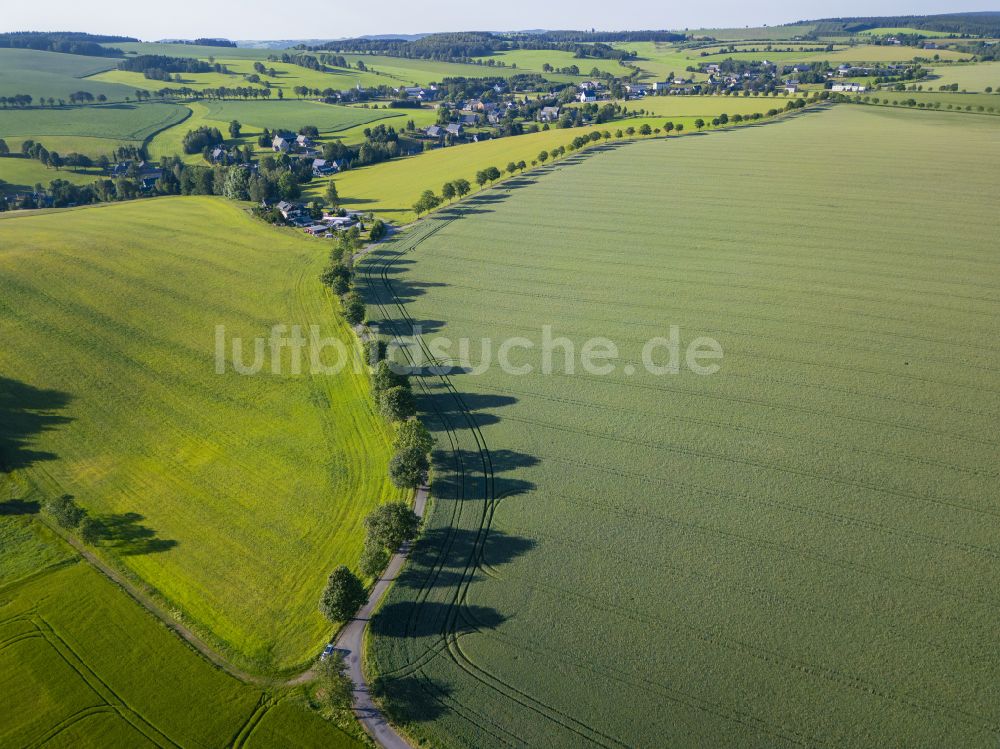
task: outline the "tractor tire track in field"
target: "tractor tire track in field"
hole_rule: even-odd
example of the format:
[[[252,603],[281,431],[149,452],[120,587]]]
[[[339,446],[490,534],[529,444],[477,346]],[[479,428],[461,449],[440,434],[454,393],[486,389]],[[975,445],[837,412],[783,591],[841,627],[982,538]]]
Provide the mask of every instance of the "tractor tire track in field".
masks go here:
[[[467,593],[476,572],[481,566],[497,497],[492,457],[476,419],[462,395],[445,373],[435,373],[433,377],[436,384],[455,405],[460,418],[458,427],[473,438],[475,474],[467,473],[461,450],[457,449],[456,428],[431,398],[433,416],[448,432],[461,501],[469,498],[465,494],[472,478],[483,481],[483,495],[474,499],[483,501],[471,551],[466,558],[447,611],[441,636],[454,663],[476,681],[525,709],[529,710],[589,743],[602,747],[625,746],[620,741],[540,701],[480,667],[465,654],[459,643],[460,633],[481,626],[465,606]],[[388,273],[394,263],[457,218],[453,212],[438,218],[433,226],[402,251],[390,254],[364,277],[382,315],[396,338],[411,334],[416,325],[393,288]],[[448,534],[429,575],[417,595],[418,604],[412,608],[406,631],[412,632],[420,609],[420,600],[426,598],[456,541],[458,525],[456,514],[464,503],[457,501],[451,503],[455,509],[447,528]],[[425,360],[434,360],[424,341],[418,338],[415,343],[420,346]],[[394,307],[403,325],[397,326],[390,316],[388,306]],[[378,285],[388,293],[389,301],[383,303]],[[402,351],[410,363],[415,363],[404,346]],[[420,388],[429,393],[426,383],[420,382]],[[412,665],[405,672],[420,670]],[[475,723],[482,729],[481,719]],[[522,744],[524,739],[514,738]]]

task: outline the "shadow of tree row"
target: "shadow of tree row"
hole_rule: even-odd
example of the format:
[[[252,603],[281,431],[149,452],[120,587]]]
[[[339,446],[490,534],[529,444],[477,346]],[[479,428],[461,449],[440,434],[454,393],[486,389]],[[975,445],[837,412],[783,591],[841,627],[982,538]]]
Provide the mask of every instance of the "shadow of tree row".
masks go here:
[[[57,413],[68,406],[72,399],[68,393],[53,389],[38,388],[18,380],[0,376],[0,471],[9,472],[30,467],[36,462],[54,460],[57,456],[50,452],[35,449],[31,446],[38,435],[71,422],[71,417]]]

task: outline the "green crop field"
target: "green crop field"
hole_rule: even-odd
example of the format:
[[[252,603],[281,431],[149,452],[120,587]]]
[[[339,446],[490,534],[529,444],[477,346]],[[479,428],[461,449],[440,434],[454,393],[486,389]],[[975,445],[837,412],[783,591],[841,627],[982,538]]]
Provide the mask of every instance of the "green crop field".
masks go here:
[[[722,97],[649,97],[640,101],[630,101],[629,106],[634,110],[650,107],[664,110],[664,114],[637,116],[593,126],[566,129],[554,128],[546,131],[437,149],[414,157],[398,159],[340,173],[335,178],[341,200],[346,206],[362,210],[372,210],[397,223],[404,223],[416,218],[411,207],[424,190],[431,189],[438,193],[444,182],[464,177],[474,184],[476,171],[491,166],[504,170],[508,162],[524,160],[530,165],[540,151],[568,145],[575,137],[597,130],[611,133],[648,124],[652,129],[661,128],[666,120],[683,125],[688,133],[695,131],[695,120],[706,115],[670,114],[671,110],[692,107],[716,114],[747,113],[783,107],[785,99]],[[320,195],[326,183],[317,181],[305,189],[309,194]]]
[[[361,518],[378,502],[401,496],[388,482],[389,434],[372,407],[366,375],[350,367],[335,375],[312,374],[308,358],[295,375],[287,351],[276,375],[269,356],[261,374],[216,373],[216,326],[244,339],[244,361],[251,362],[255,337],[267,338],[273,325],[318,325],[321,336],[340,340],[352,351],[354,337],[317,280],[330,245],[256,222],[231,203],[214,198],[164,198],[43,214],[2,214],[0,257],[0,371],[27,390],[59,393],[63,401],[46,429],[33,429],[38,419],[29,412],[0,421],[0,439],[23,444],[25,476],[42,496],[69,492],[109,530],[96,551],[158,597],[167,608],[242,665],[263,670],[290,669],[311,660],[331,629],[315,605],[328,573],[337,563],[356,564],[362,546]],[[336,361],[329,348],[323,361]]]
[[[22,139],[32,139],[42,143],[50,150],[56,150],[64,154],[73,151],[95,155],[109,153],[119,144],[140,144],[157,133],[184,121],[191,113],[185,106],[163,102],[148,102],[62,107],[0,110],[0,136],[7,140],[12,149],[17,147]]]
[[[434,216],[383,246],[361,265],[371,309],[386,333],[422,329],[435,359],[460,365],[451,376],[419,376],[420,408],[438,437],[433,512],[408,566],[373,623],[370,654],[397,720],[435,747],[736,746],[996,746],[1000,732],[1000,640],[995,623],[1000,594],[997,419],[1000,414],[1000,358],[995,340],[1000,271],[994,240],[1000,233],[1000,123],[992,118],[841,105],[770,123],[699,136],[651,140],[579,154]],[[642,365],[642,349],[678,325],[679,372],[653,375]],[[715,374],[696,374],[684,352],[706,335],[724,351]],[[582,347],[597,335],[617,345],[610,373],[582,369]],[[553,374],[544,374],[544,325],[574,346],[575,373],[566,373],[564,342],[555,344]],[[510,353],[511,366],[532,365],[530,373],[506,373],[497,365],[502,343],[526,336]],[[899,179],[902,164],[933,178]],[[658,342],[652,360],[667,364],[666,342]],[[488,338],[493,365],[476,373],[483,357]]]
[[[279,689],[269,694],[225,675],[194,652],[121,591],[75,556],[63,542],[30,516],[37,506],[30,501],[4,500],[0,524],[0,596],[5,604],[0,612],[0,683],[4,696],[4,720],[0,722],[0,745],[85,747],[228,746],[239,736],[242,746],[279,749],[293,745],[304,747],[361,747],[356,740],[309,710],[294,689]],[[40,390],[39,405],[53,395]]]
[[[780,109],[784,107],[788,99],[796,97],[738,96],[648,96],[638,99],[617,102],[632,112],[640,113],[644,116],[663,118],[675,117],[680,118],[714,117],[724,113],[730,116],[736,114],[747,115],[755,113],[765,113],[771,109]],[[612,125],[616,123],[605,123]]]
[[[2,48],[0,52],[0,96],[12,96],[18,94],[30,94],[36,101],[42,97],[67,100],[70,94],[81,90],[90,92],[95,96],[103,94],[111,100],[122,100],[133,92],[129,89],[115,84],[96,81],[89,77],[115,67],[118,63],[118,59],[77,55],[22,49]]]

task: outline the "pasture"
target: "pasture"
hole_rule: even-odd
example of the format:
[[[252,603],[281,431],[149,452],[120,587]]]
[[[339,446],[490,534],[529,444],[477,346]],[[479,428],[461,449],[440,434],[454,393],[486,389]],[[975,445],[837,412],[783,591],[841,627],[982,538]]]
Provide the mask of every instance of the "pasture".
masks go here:
[[[229,73],[182,73],[180,82],[164,82],[146,79],[142,73],[118,70],[112,70],[95,76],[95,80],[154,91],[163,88],[176,88],[184,86],[196,89],[220,87],[251,87],[262,88],[262,83],[256,84],[248,82],[245,77],[254,73],[252,59],[216,57],[214,61],[228,66]],[[267,61],[265,57],[262,62],[269,69],[274,68],[276,76],[265,75],[260,78],[270,82],[273,95],[277,99],[277,90],[282,90],[286,99],[295,98],[294,89],[299,86],[321,89],[331,88],[335,90],[353,88],[359,83],[363,86],[391,85],[392,81],[376,74],[338,69],[331,72],[316,71],[289,63]],[[188,53],[185,57],[193,57],[193,53]]]
[[[105,578],[74,556],[69,548],[29,514],[19,516],[0,514],[0,592],[5,604],[0,614],[0,686],[5,694],[4,721],[0,722],[0,744],[7,746],[39,745],[77,747],[227,746],[238,737],[244,746],[277,749],[289,746],[289,737],[296,737],[295,746],[360,748],[361,743],[308,710],[296,690],[279,688],[268,692],[236,681],[209,664]],[[10,573],[10,559],[29,554],[35,559],[32,577]],[[8,500],[4,508],[16,513],[32,503]],[[16,532],[18,543],[12,547],[7,543]]]
[[[77,184],[88,184],[105,175],[101,170],[94,168],[77,170],[63,169],[58,170],[45,166],[37,160],[17,157],[0,158],[0,180],[6,183],[0,190],[10,192],[17,192],[32,188],[37,184],[48,185],[52,180],[61,179]],[[44,146],[60,153],[69,153],[59,148],[59,140],[45,139]]]
[[[406,333],[420,324],[425,346],[440,335],[453,341],[432,354],[461,368],[446,376],[417,377],[421,409],[436,435],[434,506],[427,529],[372,627],[371,654],[397,719],[431,745],[458,747],[541,746],[995,746],[1000,729],[996,684],[1000,650],[994,615],[1000,596],[997,418],[1000,414],[1000,354],[994,342],[1000,278],[996,252],[1000,123],[990,118],[843,105],[767,124],[692,137],[654,139],[574,156],[428,219],[385,245],[362,264],[369,299],[386,332]],[[679,373],[653,374],[643,366],[642,349],[678,325]],[[702,335],[718,340],[724,355],[715,374],[698,374],[684,361],[686,348]],[[610,373],[582,369],[583,344],[598,335],[617,344]],[[515,335],[529,338],[535,348],[513,347],[510,364],[532,366],[530,373],[506,373],[497,365],[498,346]],[[574,373],[567,372],[564,341],[554,344],[552,374],[544,373],[544,324],[574,348]],[[932,181],[898,179],[901,163],[935,176]],[[492,341],[492,365],[477,373],[485,357],[483,339]],[[651,357],[660,366],[669,360],[662,340]],[[470,340],[468,361],[458,361],[460,339]]]
[[[402,110],[365,108],[324,104],[313,101],[279,101],[268,102],[213,100],[205,102],[206,119],[227,123],[234,119],[258,129],[285,129],[295,131],[306,125],[316,126],[320,132],[336,132],[360,125],[366,125],[380,119],[399,115]]]
[[[73,151],[90,155],[108,154],[119,144],[139,145],[157,133],[183,122],[191,112],[182,105],[164,102],[145,102],[48,108],[14,109],[0,110],[0,136],[7,140],[12,149],[16,149],[22,140],[31,139],[43,143],[47,148],[64,154]]]
[[[260,223],[223,199],[178,197],[99,206],[44,214],[3,214],[0,254],[0,370],[27,392],[52,393],[59,405],[43,420],[34,412],[13,412],[0,422],[0,444],[13,444],[13,457],[3,457],[41,497],[69,493],[91,513],[105,531],[95,550],[235,662],[260,671],[288,670],[310,661],[331,631],[315,603],[330,570],[339,563],[356,565],[363,539],[360,519],[377,503],[402,496],[388,481],[389,434],[371,404],[367,376],[350,366],[337,374],[313,373],[307,357],[296,374],[287,349],[280,364],[269,355],[260,374],[217,373],[217,326],[225,326],[227,340],[243,339],[242,361],[252,363],[255,338],[267,339],[273,325],[318,325],[318,333],[354,351],[354,336],[317,280],[330,245]],[[327,348],[321,362],[335,364],[336,352]]]
[[[932,72],[934,77],[924,82],[925,87],[929,85],[935,88],[941,85],[958,84],[960,90],[966,90],[972,92],[982,92],[987,87],[991,87],[995,92],[1000,91],[1000,62],[983,62],[969,65],[951,65],[935,67]]]

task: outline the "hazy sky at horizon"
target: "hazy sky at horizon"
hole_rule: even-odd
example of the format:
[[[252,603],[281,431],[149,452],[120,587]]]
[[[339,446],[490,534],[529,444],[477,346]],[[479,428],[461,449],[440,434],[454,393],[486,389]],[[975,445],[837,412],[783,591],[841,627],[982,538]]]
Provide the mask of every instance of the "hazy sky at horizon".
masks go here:
[[[846,16],[921,14],[956,12],[953,0],[850,0],[834,5],[808,0],[788,11],[777,4],[754,4],[735,0],[669,5],[642,0],[622,6],[600,0],[577,0],[571,4],[510,0],[499,4],[462,0],[433,0],[426,2],[383,0],[375,5],[298,0],[282,3],[247,0],[237,3],[205,2],[201,0],[170,0],[162,5],[121,0],[48,0],[41,10],[29,3],[9,3],[0,17],[0,31],[65,30],[133,36],[146,40],[166,38],[223,37],[231,39],[301,39],[464,30],[572,29],[671,29],[773,25],[801,19]],[[967,11],[996,9],[977,5],[961,9]]]

